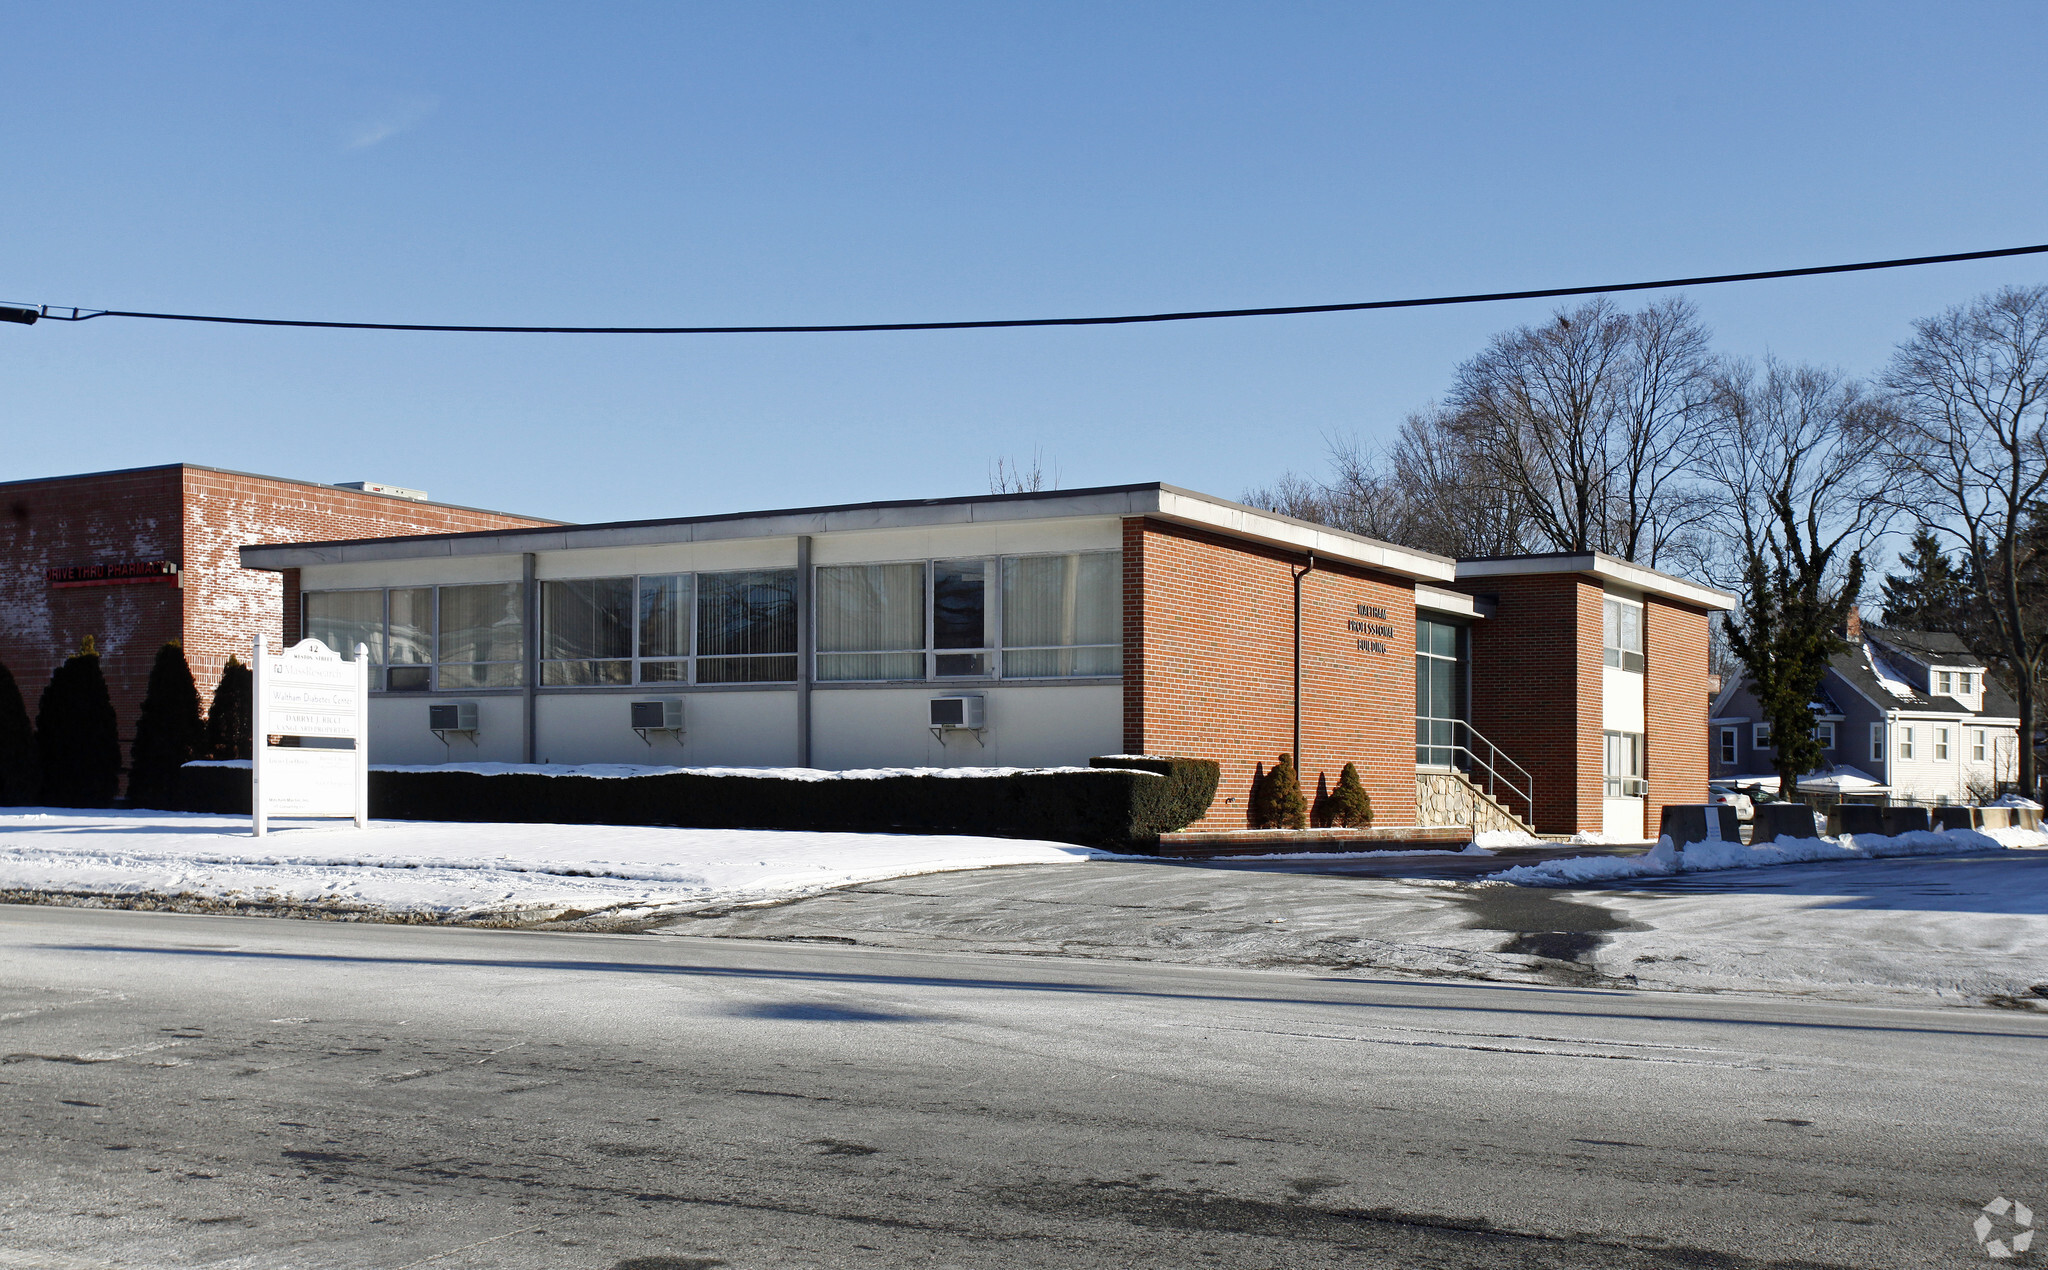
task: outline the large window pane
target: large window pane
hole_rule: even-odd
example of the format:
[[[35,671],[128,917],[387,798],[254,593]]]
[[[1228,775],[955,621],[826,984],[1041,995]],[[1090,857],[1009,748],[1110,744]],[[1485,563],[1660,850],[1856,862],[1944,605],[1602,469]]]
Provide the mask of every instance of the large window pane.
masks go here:
[[[388,592],[389,610],[388,662],[395,665],[419,665],[434,661],[434,612],[435,590],[429,587],[393,589]]]
[[[644,576],[640,580],[640,638],[639,656],[646,658],[687,657],[690,651],[690,613],[693,581],[689,574]]]
[[[632,601],[633,579],[625,577],[542,582],[541,587],[543,660],[623,659],[632,657],[633,620]]]
[[[697,578],[697,680],[703,684],[728,683],[789,682],[797,679],[796,571],[773,569],[699,574]]]
[[[365,591],[309,592],[304,595],[305,637],[317,640],[343,657],[352,660],[358,643],[368,646],[368,659],[373,662],[383,661],[384,592],[380,590]]]
[[[818,569],[818,675],[823,680],[924,679],[924,564],[902,564],[837,566]]]
[[[1090,552],[1005,558],[1002,563],[1003,674],[1007,677],[1050,677],[1117,674],[1121,673],[1122,605],[1122,561],[1121,552]],[[1080,645],[1100,645],[1093,649],[1076,648]]]
[[[515,583],[439,587],[439,636],[438,640],[439,684],[441,689],[516,686],[520,683],[523,648],[521,584]]]
[[[989,646],[986,624],[988,568],[984,560],[940,561],[934,564],[933,597],[933,646],[937,649],[981,649]]]

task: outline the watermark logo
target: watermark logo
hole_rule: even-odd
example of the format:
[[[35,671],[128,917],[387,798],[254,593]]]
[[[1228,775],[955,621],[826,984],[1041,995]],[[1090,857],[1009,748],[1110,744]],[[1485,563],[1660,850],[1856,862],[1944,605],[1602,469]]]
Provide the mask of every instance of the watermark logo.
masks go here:
[[[2026,1204],[1999,1196],[1984,1206],[1971,1226],[1979,1245],[1992,1259],[2009,1259],[2029,1250],[2034,1236],[2034,1213]]]

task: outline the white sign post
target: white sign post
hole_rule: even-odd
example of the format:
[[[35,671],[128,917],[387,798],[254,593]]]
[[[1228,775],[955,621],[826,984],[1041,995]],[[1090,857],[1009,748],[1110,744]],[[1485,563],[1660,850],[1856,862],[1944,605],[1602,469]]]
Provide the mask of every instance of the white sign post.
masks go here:
[[[367,781],[368,649],[359,643],[352,664],[314,638],[277,652],[267,650],[265,635],[256,635],[253,648],[252,823],[254,836],[266,836],[269,817],[351,818],[359,829],[367,825]],[[271,736],[352,740],[353,749],[270,745]]]

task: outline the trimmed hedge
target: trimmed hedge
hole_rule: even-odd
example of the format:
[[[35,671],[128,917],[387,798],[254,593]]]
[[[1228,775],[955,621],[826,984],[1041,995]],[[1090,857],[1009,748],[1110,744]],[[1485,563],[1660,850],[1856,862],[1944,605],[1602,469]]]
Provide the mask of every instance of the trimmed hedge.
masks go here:
[[[513,823],[596,824],[850,832],[949,833],[1053,840],[1128,851],[1155,850],[1159,834],[1181,828],[1204,814],[1216,788],[1218,765],[1204,760],[1093,760],[1099,770],[972,776],[902,775],[804,780],[762,775],[665,772],[617,778],[514,772],[489,775],[455,770],[371,770],[369,777],[370,814],[379,819]],[[251,777],[248,767],[186,766],[180,788],[181,810],[247,815]]]

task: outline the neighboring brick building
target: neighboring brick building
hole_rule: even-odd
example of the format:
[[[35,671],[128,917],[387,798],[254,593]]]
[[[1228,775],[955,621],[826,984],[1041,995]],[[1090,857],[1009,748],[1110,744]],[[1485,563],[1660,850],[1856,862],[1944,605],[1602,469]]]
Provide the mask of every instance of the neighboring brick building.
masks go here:
[[[1639,835],[1663,803],[1705,799],[1706,614],[1730,596],[1599,555],[1457,562],[1159,484],[538,529],[245,547],[243,564],[302,576],[305,633],[338,647],[372,647],[371,756],[382,763],[469,760],[857,767],[1075,764],[1114,751],[1218,758],[1223,782],[1204,828],[1243,828],[1254,769],[1299,744],[1306,792],[1356,762],[1382,825],[1479,822],[1479,785],[1544,832]]]
[[[179,464],[0,484],[0,659],[15,675],[32,715],[53,670],[90,635],[101,654],[126,754],[154,655],[166,641],[181,639],[204,700],[208,700],[229,655],[247,656],[254,633],[285,634],[286,590],[296,586],[294,576],[243,568],[237,550],[248,543],[550,525],[552,521],[432,503],[405,496]]]

